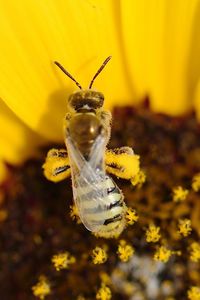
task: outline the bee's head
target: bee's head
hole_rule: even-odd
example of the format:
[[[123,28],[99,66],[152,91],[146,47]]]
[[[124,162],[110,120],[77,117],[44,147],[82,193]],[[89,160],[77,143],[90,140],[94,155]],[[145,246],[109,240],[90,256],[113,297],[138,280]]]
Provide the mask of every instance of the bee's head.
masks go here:
[[[85,109],[86,110],[95,110],[102,107],[104,102],[104,96],[102,93],[95,91],[88,89],[90,90],[82,90],[74,93],[69,96],[68,102],[70,106],[78,112]]]
[[[68,71],[64,69],[64,68],[59,62],[55,62],[56,65],[70,78],[75,82],[78,87],[79,87],[80,91],[76,92],[71,95],[70,96],[68,100],[71,107],[77,111],[81,109],[95,110],[102,107],[104,101],[104,97],[102,93],[91,90],[93,83],[96,78],[106,65],[111,58],[111,56],[108,56],[96,73],[90,83],[89,88],[88,90],[83,90],[81,86],[72,76]]]

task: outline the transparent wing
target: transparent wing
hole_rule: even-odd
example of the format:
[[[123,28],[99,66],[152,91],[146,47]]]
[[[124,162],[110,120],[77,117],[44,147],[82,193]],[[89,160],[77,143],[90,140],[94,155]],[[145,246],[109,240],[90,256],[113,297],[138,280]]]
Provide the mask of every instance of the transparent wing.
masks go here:
[[[104,219],[101,216],[101,212],[105,211],[106,207],[106,198],[108,194],[107,190],[105,187],[106,176],[104,168],[104,156],[106,143],[104,137],[100,135],[97,138],[93,146],[88,160],[86,160],[74,144],[71,138],[67,138],[67,145],[70,162],[72,177],[73,195],[75,203],[78,209],[81,220],[87,229],[94,232],[98,232],[100,226],[104,223]]]

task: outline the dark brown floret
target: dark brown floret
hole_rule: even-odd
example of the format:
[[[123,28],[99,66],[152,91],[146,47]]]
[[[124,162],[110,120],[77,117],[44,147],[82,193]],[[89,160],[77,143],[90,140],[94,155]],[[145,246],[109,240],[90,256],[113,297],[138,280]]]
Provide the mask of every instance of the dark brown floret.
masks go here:
[[[145,171],[147,178],[145,185],[141,189],[133,188],[129,182],[116,180],[125,195],[126,204],[136,209],[140,219],[133,227],[129,226],[122,234],[122,238],[133,245],[137,256],[142,259],[148,257],[152,258],[156,246],[147,244],[145,240],[145,230],[152,221],[161,228],[162,239],[174,250],[182,250],[182,256],[175,256],[157,275],[160,289],[158,295],[153,298],[149,297],[144,283],[129,270],[125,275],[126,281],[138,287],[147,300],[157,300],[166,299],[161,288],[167,280],[172,285],[173,297],[177,300],[185,300],[189,285],[200,285],[199,264],[192,265],[188,253],[191,240],[198,240],[200,236],[199,193],[191,192],[191,180],[194,174],[200,171],[200,133],[199,126],[193,114],[179,118],[171,118],[164,115],[154,114],[144,106],[136,109],[131,107],[115,108],[113,115],[113,126],[109,149],[124,146],[132,147],[136,153],[140,155],[142,167]],[[0,250],[0,276],[1,300],[20,300],[35,299],[32,294],[31,288],[36,282],[40,274],[46,275],[52,284],[52,294],[46,298],[52,300],[74,299],[81,294],[87,299],[95,299],[95,294],[100,285],[100,278],[99,274],[103,271],[111,275],[118,265],[119,261],[116,255],[118,240],[107,240],[106,243],[109,249],[107,263],[100,265],[93,265],[89,256],[91,252],[97,245],[103,247],[105,240],[96,238],[81,225],[74,223],[69,215],[69,208],[72,203],[72,193],[70,180],[55,185],[43,178],[41,166],[45,156],[46,150],[40,160],[28,161],[19,168],[9,166],[10,174],[9,178],[0,188],[0,192],[3,198],[0,209],[7,211],[7,218],[0,221],[0,233],[1,237]],[[77,261],[70,269],[57,272],[50,261],[53,255],[67,250],[74,255]],[[177,239],[176,230],[177,223],[179,218],[188,218],[192,221],[193,231],[188,239]],[[177,184],[190,189],[187,201],[183,203],[173,203],[172,198],[172,190]],[[111,286],[113,299],[128,300],[129,298],[122,289]]]

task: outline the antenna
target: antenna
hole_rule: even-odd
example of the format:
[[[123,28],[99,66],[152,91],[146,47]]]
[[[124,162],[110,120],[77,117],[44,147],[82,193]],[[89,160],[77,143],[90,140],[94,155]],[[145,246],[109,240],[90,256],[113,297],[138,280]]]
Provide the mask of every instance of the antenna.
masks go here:
[[[79,88],[80,89],[82,90],[82,87],[81,86],[72,76],[59,62],[55,61],[54,62],[63,72],[64,73],[73,81],[74,81]]]
[[[113,56],[110,56],[106,58],[106,59],[96,73],[91,81],[90,86],[89,84],[89,89],[91,89],[94,81],[96,78],[101,72],[112,57]]]

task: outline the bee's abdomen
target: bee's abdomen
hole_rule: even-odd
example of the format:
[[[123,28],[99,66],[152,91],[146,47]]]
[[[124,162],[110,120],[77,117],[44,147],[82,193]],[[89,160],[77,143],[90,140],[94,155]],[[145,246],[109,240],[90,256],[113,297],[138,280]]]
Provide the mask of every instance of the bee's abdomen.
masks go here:
[[[83,213],[88,222],[95,224],[99,228],[97,234],[102,237],[110,237],[114,236],[119,235],[124,228],[125,225],[124,216],[126,210],[126,206],[123,200],[123,195],[120,190],[113,181],[110,177],[106,176],[105,182],[100,182],[98,189],[104,189],[104,193],[105,197],[98,201],[94,200],[95,195],[96,191],[89,190],[89,186],[84,192],[81,196]],[[98,202],[101,201],[101,203]]]

